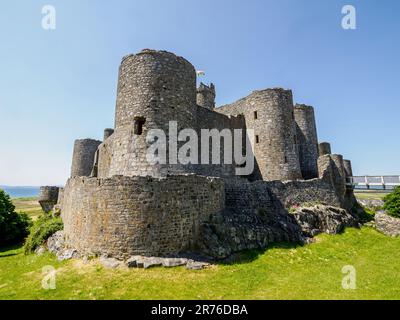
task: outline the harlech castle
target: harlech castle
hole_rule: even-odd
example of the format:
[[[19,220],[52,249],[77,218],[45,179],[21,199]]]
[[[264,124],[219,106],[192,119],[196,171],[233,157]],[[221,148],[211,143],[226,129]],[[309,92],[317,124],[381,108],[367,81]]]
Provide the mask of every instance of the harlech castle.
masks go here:
[[[75,141],[72,163],[71,175],[64,188],[43,187],[39,201],[47,212],[54,206],[61,214],[64,226],[65,247],[74,249],[82,255],[103,255],[125,260],[134,255],[158,257],[178,256],[186,252],[193,252],[216,259],[222,259],[242,250],[264,248],[274,242],[304,242],[321,232],[338,232],[346,226],[357,224],[357,217],[351,212],[356,203],[352,189],[346,185],[346,178],[352,175],[351,163],[340,155],[331,153],[330,143],[319,143],[313,107],[302,104],[293,104],[292,91],[279,88],[259,90],[233,103],[216,108],[215,102],[216,93],[214,85],[201,84],[197,89],[196,69],[188,61],[169,52],[146,49],[137,54],[124,57],[120,65],[114,128],[105,130],[103,141],[88,139]],[[243,149],[247,139],[251,138],[254,157],[254,169],[249,175],[237,175],[235,170],[247,164],[224,161],[224,151],[221,147],[220,163],[149,163],[146,154],[151,144],[148,139],[149,130],[160,129],[168,134],[170,121],[177,122],[178,131],[189,128],[199,132],[204,129],[231,130],[242,129]],[[175,151],[166,145],[167,154]],[[211,141],[210,149],[217,142]]]

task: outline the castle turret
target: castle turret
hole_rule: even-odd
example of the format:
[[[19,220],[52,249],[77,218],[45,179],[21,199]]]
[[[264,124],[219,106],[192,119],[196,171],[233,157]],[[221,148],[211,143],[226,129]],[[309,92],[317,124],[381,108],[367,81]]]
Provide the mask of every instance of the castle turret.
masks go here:
[[[114,132],[114,129],[108,128],[107,127],[104,131],[104,134],[103,141],[107,140]]]
[[[196,85],[196,72],[194,67],[185,59],[169,52],[146,49],[137,54],[124,57],[121,63],[119,73],[115,119],[115,131],[111,139],[107,139],[100,149],[99,154],[98,177],[107,177],[115,175],[138,176],[163,176],[176,173],[192,173],[191,168],[176,161],[177,151],[183,142],[177,143],[177,148],[169,146],[169,126],[171,121],[177,124],[175,131],[179,132],[184,129],[189,128],[196,129],[197,122]],[[165,160],[155,164],[148,161],[148,151],[151,144],[155,143],[156,139],[148,140],[148,132],[153,129],[162,130],[165,134],[167,143],[162,151],[166,156]],[[176,137],[178,133],[170,133]]]
[[[331,150],[331,146],[330,143],[326,142],[323,142],[318,145],[319,155],[320,156],[322,156],[332,154]]]
[[[71,171],[71,177],[84,176],[90,176],[93,168],[95,156],[97,150],[99,146],[102,142],[97,140],[89,139],[85,139],[81,140],[75,140],[73,155]]]
[[[318,177],[318,167],[317,163],[319,154],[318,149],[318,142],[316,124],[313,107],[302,104],[297,104],[294,108],[294,115],[296,123],[296,133],[299,153],[299,157],[302,174],[304,179],[312,179]]]
[[[214,84],[211,83],[210,86],[208,86],[202,83],[200,83],[200,85],[198,89],[197,90],[197,104],[202,107],[212,110],[216,109],[215,108],[215,101],[216,93]]]
[[[178,121],[178,126],[185,128],[194,126],[195,122],[196,100],[196,75],[195,68],[185,59],[169,52],[146,49],[137,54],[124,57],[121,63],[119,74],[115,120],[115,128],[118,129],[125,126],[131,126],[137,123],[145,121],[147,129],[156,128],[162,129],[168,125],[168,121]]]
[[[216,109],[217,112],[229,115],[238,115],[243,114],[245,118],[246,129],[254,129],[254,152],[256,164],[253,180],[295,180],[302,179],[296,141],[296,126],[294,118],[293,99],[291,90],[285,90],[280,88],[255,91],[250,95],[231,104]]]
[[[46,213],[50,212],[57,203],[59,195],[59,187],[51,186],[44,186],[40,188],[40,192],[39,194],[38,201],[42,208]]]
[[[352,164],[350,160],[346,160],[342,161],[344,162],[344,168],[346,175],[346,177],[351,177],[353,176],[352,165]]]
[[[346,192],[346,174],[344,165],[343,156],[338,154],[332,154],[330,156],[335,165],[335,169],[337,170],[334,175],[335,179],[334,184],[338,193],[340,196],[344,196]]]
[[[260,169],[263,174],[264,180],[296,180],[302,178],[299,159],[296,144],[296,128],[293,114],[294,113],[292,91],[278,88],[264,90],[257,93],[260,99],[257,103],[260,107],[254,115],[260,122],[255,123],[255,130],[260,134],[256,139],[256,160],[261,165]]]

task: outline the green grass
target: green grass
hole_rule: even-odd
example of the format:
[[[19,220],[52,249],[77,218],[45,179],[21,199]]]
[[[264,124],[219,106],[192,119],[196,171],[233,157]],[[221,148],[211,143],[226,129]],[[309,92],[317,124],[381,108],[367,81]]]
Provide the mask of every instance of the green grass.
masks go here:
[[[16,208],[16,212],[24,212],[30,216],[33,220],[37,219],[38,216],[43,213],[42,209],[37,201],[37,198],[13,198],[12,201]]]
[[[364,191],[355,191],[354,193],[357,199],[370,200],[383,200],[384,197],[390,193],[391,192],[382,192]]]
[[[199,271],[190,271],[183,268],[126,269],[110,270],[104,269],[95,259],[86,264],[79,260],[59,262],[50,254],[24,256],[20,247],[0,251],[0,299],[400,299],[400,238],[393,239],[385,236],[372,229],[366,227],[361,229],[347,229],[343,234],[334,236],[322,235],[317,238],[317,243],[300,247],[289,245],[280,245],[272,247],[264,252],[248,252],[242,255],[242,262],[229,265],[218,265],[208,269]],[[344,265],[353,265],[357,271],[357,290],[344,290],[341,285],[343,275],[341,271]],[[57,271],[56,290],[45,290],[41,288],[42,268],[48,265],[54,266]]]

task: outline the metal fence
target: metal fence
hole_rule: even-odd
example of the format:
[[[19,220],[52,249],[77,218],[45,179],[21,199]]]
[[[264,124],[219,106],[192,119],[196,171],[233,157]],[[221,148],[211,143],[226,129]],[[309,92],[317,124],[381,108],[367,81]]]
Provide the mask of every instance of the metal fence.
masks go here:
[[[396,186],[400,186],[400,176],[355,176],[347,178],[347,185],[355,189],[361,189],[382,190],[386,190],[395,188]]]

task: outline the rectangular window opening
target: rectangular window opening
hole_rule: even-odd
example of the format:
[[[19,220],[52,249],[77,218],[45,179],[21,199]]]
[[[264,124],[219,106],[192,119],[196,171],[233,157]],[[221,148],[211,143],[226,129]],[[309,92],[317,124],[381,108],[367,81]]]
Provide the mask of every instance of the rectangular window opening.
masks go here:
[[[134,122],[134,134],[137,135],[142,135],[143,133],[143,127],[146,121],[146,119],[142,117],[135,117]]]

